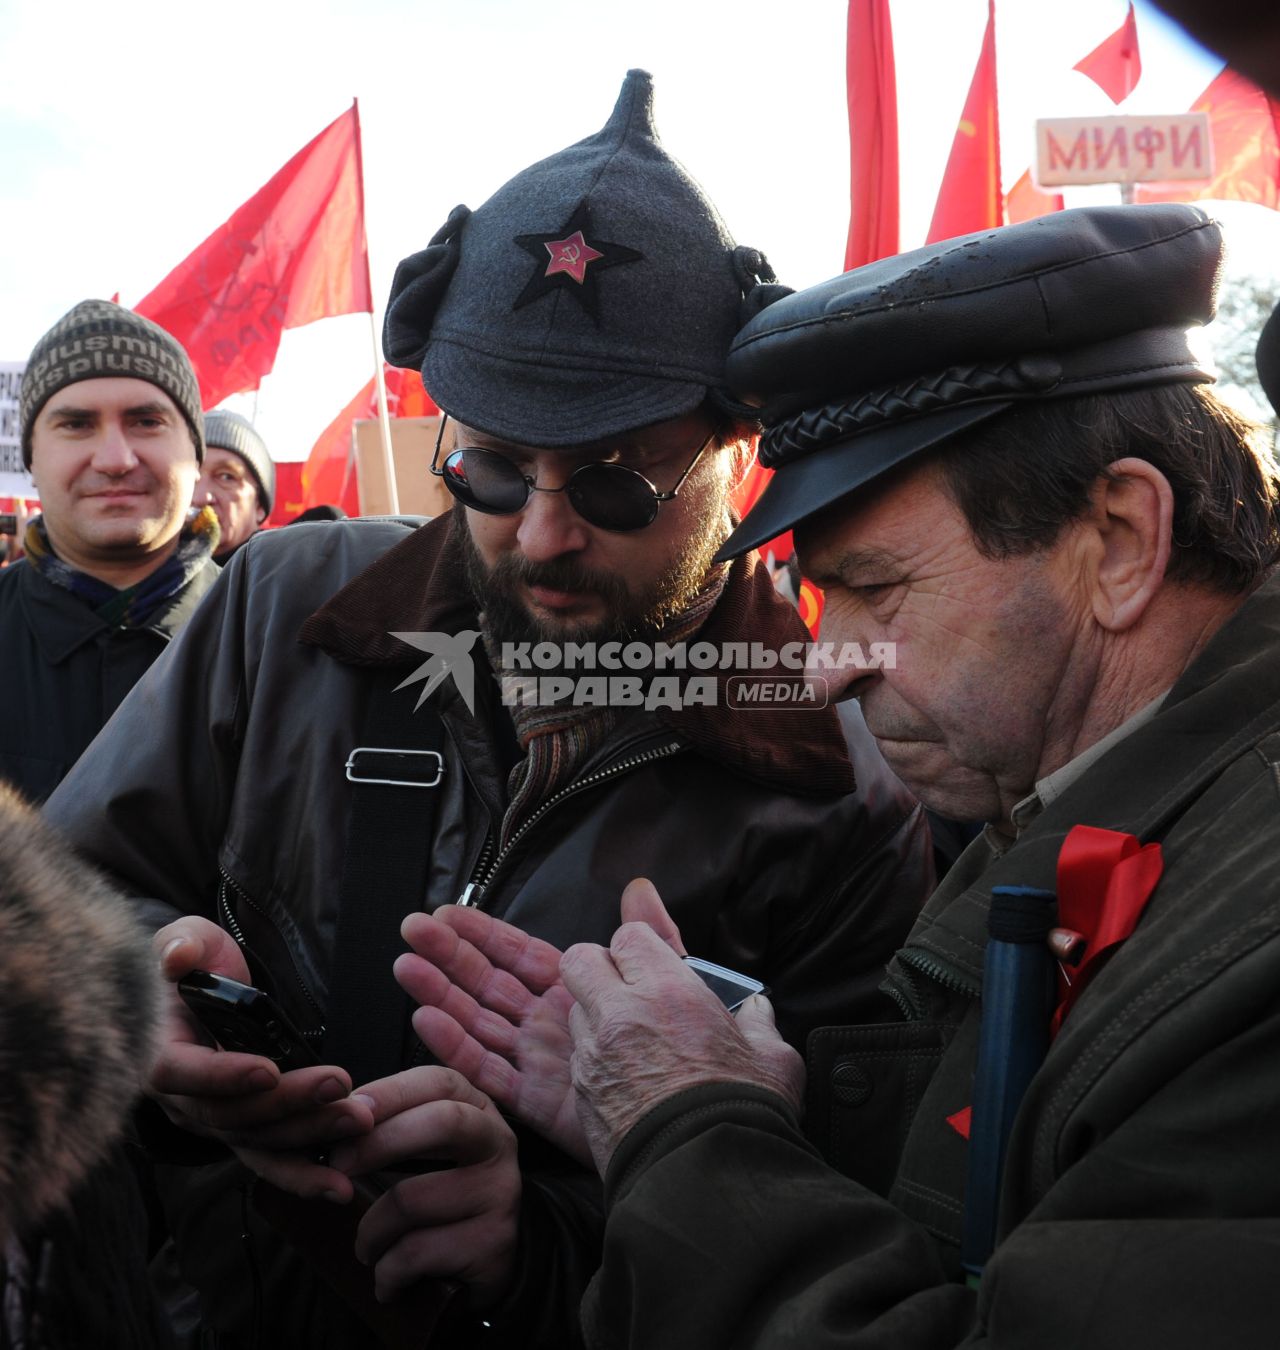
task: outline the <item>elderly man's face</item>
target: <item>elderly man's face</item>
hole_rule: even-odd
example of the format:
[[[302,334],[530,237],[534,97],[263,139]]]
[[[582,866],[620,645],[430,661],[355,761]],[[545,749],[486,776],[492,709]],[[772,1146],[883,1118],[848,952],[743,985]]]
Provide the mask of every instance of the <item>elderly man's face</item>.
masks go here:
[[[895,477],[849,506],[840,503],[796,528],[795,539],[803,572],[824,588],[823,641],[895,644],[894,668],[828,671],[832,698],[855,695],[889,765],[925,804],[954,819],[999,821],[1034,785],[1089,696],[1075,644],[1089,645],[1086,615],[1072,582],[1073,551],[1064,543],[1042,553],[996,561],[979,554],[961,513],[944,491],[936,468],[926,466]]]

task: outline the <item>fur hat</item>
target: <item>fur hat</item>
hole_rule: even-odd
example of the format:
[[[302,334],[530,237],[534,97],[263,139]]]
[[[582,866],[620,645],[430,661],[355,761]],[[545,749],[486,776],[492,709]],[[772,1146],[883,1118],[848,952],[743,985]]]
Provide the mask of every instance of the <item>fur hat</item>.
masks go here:
[[[148,1064],[160,1012],[161,982],[148,937],[123,898],[96,872],[75,858],[65,842],[7,786],[0,782],[0,1078],[4,1108],[0,1115],[0,1238],[38,1226],[107,1151],[120,1132]]]

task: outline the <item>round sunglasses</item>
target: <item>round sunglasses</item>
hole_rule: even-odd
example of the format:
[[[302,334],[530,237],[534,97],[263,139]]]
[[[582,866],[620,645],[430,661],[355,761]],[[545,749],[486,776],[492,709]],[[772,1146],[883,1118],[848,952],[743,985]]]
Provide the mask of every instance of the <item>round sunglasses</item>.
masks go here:
[[[660,503],[674,499],[713,438],[714,431],[704,440],[670,492],[661,492],[638,471],[615,463],[587,463],[577,468],[559,488],[542,487],[504,456],[488,449],[462,446],[455,449],[439,464],[444,428],[447,418],[443,416],[431,467],[432,474],[443,479],[451,494],[466,507],[488,515],[515,515],[525,507],[532,492],[565,493],[572,506],[590,525],[618,533],[643,529],[654,522]]]

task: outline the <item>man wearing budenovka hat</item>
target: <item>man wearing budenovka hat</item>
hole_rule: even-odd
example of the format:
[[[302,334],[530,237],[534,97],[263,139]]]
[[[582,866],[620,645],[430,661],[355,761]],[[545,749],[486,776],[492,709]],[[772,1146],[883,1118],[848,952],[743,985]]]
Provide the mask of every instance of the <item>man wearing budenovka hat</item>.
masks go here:
[[[845,680],[892,767],[927,806],[986,827],[946,877],[887,971],[880,1021],[816,1032],[805,1064],[777,1035],[762,1000],[727,1018],[650,926],[623,925],[607,949],[522,947],[513,989],[498,921],[456,909],[410,920],[400,979],[430,1009],[428,1043],[567,1148],[589,1146],[606,1183],[605,1256],[582,1312],[588,1343],[621,1347],[1034,1347],[1264,1345],[1274,1341],[1280,1194],[1274,1147],[1280,1111],[1280,620],[1278,473],[1265,439],[1213,395],[1183,330],[1211,318],[1222,243],[1217,225],[1189,205],[1080,209],[890,258],[772,304],[743,328],[728,360],[734,387],[762,404],[772,485],[721,553],[731,557],[791,526],[805,573],[825,588],[824,637],[895,643],[896,663]],[[469,991],[490,1005],[487,1025],[465,1001]],[[577,1089],[576,1114],[549,1086]]]
[[[745,313],[776,293],[761,255],[734,245],[706,197],[656,140],[648,75],[633,71],[604,130],[524,171],[471,214],[459,207],[429,247],[400,265],[387,314],[388,358],[417,367],[448,418],[434,465],[459,501],[454,514],[416,529],[397,521],[335,522],[257,536],[236,553],[193,629],[48,808],[81,849],[152,900],[168,979],[199,966],[266,985],[324,1062],[279,1078],[270,1064],[175,1040],[162,1055],[150,1090],[182,1130],[160,1135],[158,1150],[205,1134],[234,1145],[239,1161],[167,1170],[162,1182],[184,1274],[200,1290],[205,1331],[220,1347],[261,1344],[364,1347],[384,1337],[347,1309],[330,1269],[301,1264],[259,1211],[265,1188],[243,1194],[251,1172],[309,1198],[300,1240],[348,1208],[353,1176],[376,1172],[385,1194],[345,1239],[344,1261],[412,1320],[417,1276],[452,1275],[463,1281],[495,1344],[572,1345],[581,1291],[598,1258],[599,1183],[587,1169],[528,1136],[520,1144],[491,1101],[450,1070],[428,1066],[391,973],[403,914],[465,899],[551,941],[606,940],[619,921],[621,888],[639,875],[654,878],[683,927],[690,951],[770,984],[784,1032],[796,1042],[843,1004],[851,981],[872,999],[878,968],[905,932],[928,888],[927,838],[918,807],[888,772],[859,720],[813,706],[734,708],[722,655],[757,645],[793,694],[808,635],[756,559],[712,563],[732,527],[728,495],[744,462],[744,410],[724,391],[723,360]],[[688,656],[688,665],[648,668],[659,647]],[[369,950],[391,907],[390,940]]]

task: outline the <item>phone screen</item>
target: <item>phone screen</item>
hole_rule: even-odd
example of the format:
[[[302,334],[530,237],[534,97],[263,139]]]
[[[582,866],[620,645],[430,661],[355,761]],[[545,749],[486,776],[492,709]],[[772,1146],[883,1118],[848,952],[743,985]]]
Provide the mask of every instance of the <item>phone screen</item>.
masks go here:
[[[767,993],[767,987],[758,980],[705,960],[694,957],[684,957],[685,963],[694,970],[730,1012],[735,1011],[748,997],[758,993]]]

